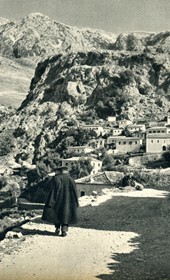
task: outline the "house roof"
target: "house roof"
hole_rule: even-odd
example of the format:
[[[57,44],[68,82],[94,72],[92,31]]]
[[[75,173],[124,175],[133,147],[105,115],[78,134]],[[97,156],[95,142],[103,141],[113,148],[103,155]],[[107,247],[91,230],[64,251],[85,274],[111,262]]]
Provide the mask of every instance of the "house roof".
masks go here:
[[[170,139],[170,134],[166,133],[153,133],[155,134],[150,134],[146,135],[146,138],[151,139]]]
[[[62,161],[67,161],[65,162],[70,161],[77,161],[83,158],[81,157],[70,157],[72,158],[62,159]],[[100,162],[102,161],[95,158],[89,157],[82,157],[85,159],[90,159],[91,161]]]
[[[106,139],[109,139],[122,140],[141,140],[141,138],[139,137],[133,137],[119,136],[111,136]]]
[[[161,129],[169,129],[167,127],[161,126],[153,126],[155,127],[151,127],[146,130],[148,130]]]

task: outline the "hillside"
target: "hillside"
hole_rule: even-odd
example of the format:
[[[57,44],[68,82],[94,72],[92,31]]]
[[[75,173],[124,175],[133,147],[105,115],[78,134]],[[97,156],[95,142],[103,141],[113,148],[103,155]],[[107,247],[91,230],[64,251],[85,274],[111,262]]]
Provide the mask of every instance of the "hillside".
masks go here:
[[[94,123],[101,119],[105,119],[111,115],[117,115],[119,119],[128,118],[133,121],[157,119],[158,120],[162,119],[169,110],[169,103],[170,93],[169,89],[170,79],[170,70],[169,59],[166,52],[161,54],[146,52],[128,52],[102,51],[96,51],[72,52],[67,54],[52,56],[40,63],[38,65],[31,83],[29,93],[16,113],[8,122],[1,125],[1,130],[7,127],[14,131],[15,148],[13,150],[13,156],[24,154],[26,159],[31,163],[48,154],[50,150],[61,153],[64,149],[64,145],[68,145],[64,141],[68,140],[80,123]]]
[[[137,33],[119,35],[115,43],[102,31],[90,31],[86,29],[80,30],[57,23],[40,14],[30,14],[29,16],[14,23],[3,25],[1,35],[6,43],[5,38],[12,38],[13,44],[8,44],[10,50],[6,55],[13,57],[3,57],[2,62],[3,66],[1,72],[3,93],[8,86],[8,92],[12,97],[12,86],[16,86],[16,91],[22,93],[28,85],[28,81],[32,74],[34,65],[40,58],[33,55],[42,54],[42,52],[37,53],[37,48],[32,48],[35,37],[41,46],[48,43],[44,59],[37,65],[34,76],[30,84],[28,94],[15,114],[6,122],[2,122],[0,126],[1,132],[1,143],[8,138],[12,151],[12,155],[15,159],[23,158],[32,163],[52,152],[61,155],[68,143],[77,144],[84,144],[83,138],[79,137],[76,142],[73,136],[78,129],[79,123],[97,123],[99,119],[106,120],[108,116],[116,115],[118,119],[127,118],[133,121],[148,121],[153,119],[162,120],[169,110],[170,90],[169,32],[162,32],[157,34]],[[48,34],[62,36],[63,40],[60,47],[51,48]],[[68,42],[72,42],[71,47],[64,51]],[[47,57],[51,50],[55,53]],[[31,33],[28,32],[28,26],[32,29]],[[82,39],[76,35],[81,33]],[[5,54],[2,47],[0,52]],[[17,46],[17,53],[13,48]],[[15,83],[16,76],[19,82]],[[38,37],[37,32],[43,36]],[[16,52],[18,58],[14,58]],[[7,79],[3,76],[7,73]]]
[[[116,39],[116,35],[99,30],[88,29],[84,28],[80,29],[56,22],[48,17],[39,13],[33,13],[17,21],[12,22],[6,19],[0,18],[0,55],[3,57],[0,57],[0,104],[11,105],[15,107],[19,107],[21,103],[25,98],[29,89],[29,85],[35,69],[37,62],[41,60],[41,57],[52,55],[73,50],[92,49],[101,48],[106,49],[110,47],[110,45],[114,43]]]
[[[0,26],[0,39],[1,43],[0,50],[0,54],[4,56],[13,57],[19,58],[19,57],[42,56],[61,52],[62,51],[66,51],[70,48],[74,50],[80,49],[99,48],[108,49],[110,45],[114,43],[116,38],[115,34],[108,33],[104,31],[84,28],[80,29],[75,27],[68,26],[66,25],[50,19],[50,18],[40,13],[32,13],[26,17],[22,18],[18,21],[10,22],[5,25]]]
[[[40,59],[38,58],[31,58],[33,59],[23,58],[17,59],[13,58],[9,58],[0,56],[0,104],[9,105],[14,106],[12,107],[18,108],[27,95],[30,83],[31,80],[34,75],[35,68],[38,60]]]

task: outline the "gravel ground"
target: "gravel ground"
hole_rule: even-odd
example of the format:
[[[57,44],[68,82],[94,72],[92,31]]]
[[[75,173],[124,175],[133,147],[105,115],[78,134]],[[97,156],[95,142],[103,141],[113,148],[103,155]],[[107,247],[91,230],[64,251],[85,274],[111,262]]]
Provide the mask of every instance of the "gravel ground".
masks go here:
[[[57,237],[54,233],[54,226],[44,223],[39,219],[24,225],[19,229],[22,233],[19,239],[7,238],[0,243],[1,250],[0,259],[0,280],[30,279],[37,280],[71,280],[84,280],[88,279],[119,280],[123,279],[138,280],[148,279],[151,280],[165,280],[170,279],[170,194],[167,190],[162,190],[144,189],[143,191],[123,191],[116,193],[109,190],[105,190],[103,196],[94,198],[84,197],[80,202],[84,207],[79,207],[79,221],[76,226],[70,227],[69,232],[67,237]]]

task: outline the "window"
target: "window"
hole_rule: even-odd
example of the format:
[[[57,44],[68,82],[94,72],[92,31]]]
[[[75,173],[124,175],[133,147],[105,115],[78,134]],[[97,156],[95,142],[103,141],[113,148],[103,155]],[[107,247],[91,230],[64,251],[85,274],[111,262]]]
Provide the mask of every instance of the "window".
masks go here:
[[[83,196],[85,196],[85,191],[81,191],[80,194],[81,198]]]
[[[137,141],[135,141],[135,144],[137,144]]]
[[[121,145],[121,142],[118,142],[119,145]]]
[[[153,140],[151,140],[151,143],[153,143]]]
[[[126,145],[126,141],[124,141],[123,144]]]
[[[159,143],[159,140],[157,140],[157,143]]]
[[[100,167],[100,163],[98,163],[98,167]]]
[[[68,166],[68,163],[65,163],[66,166]]]

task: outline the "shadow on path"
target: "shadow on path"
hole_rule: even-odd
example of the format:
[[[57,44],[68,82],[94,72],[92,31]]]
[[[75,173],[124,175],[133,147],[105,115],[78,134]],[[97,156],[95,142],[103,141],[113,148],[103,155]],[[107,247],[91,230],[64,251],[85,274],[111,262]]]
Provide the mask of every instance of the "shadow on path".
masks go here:
[[[136,249],[129,253],[117,253],[112,255],[113,262],[109,263],[107,267],[111,270],[111,274],[106,274],[95,276],[99,279],[108,280],[119,280],[123,279],[138,280],[146,279],[151,280],[166,280],[170,279],[170,267],[169,263],[170,257],[170,196],[163,198],[151,198],[123,197],[117,196],[97,207],[85,207],[79,208],[79,223],[75,226],[85,228],[89,228],[99,230],[104,230],[126,232],[134,232],[140,236],[136,237],[129,241],[133,247],[137,243]]]
[[[51,232],[46,230],[30,229],[21,228],[23,229],[21,231],[23,235],[36,235],[51,236],[56,236],[55,232]]]

